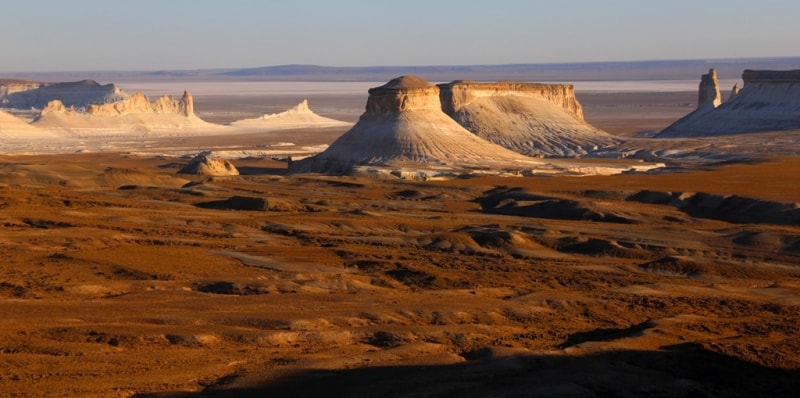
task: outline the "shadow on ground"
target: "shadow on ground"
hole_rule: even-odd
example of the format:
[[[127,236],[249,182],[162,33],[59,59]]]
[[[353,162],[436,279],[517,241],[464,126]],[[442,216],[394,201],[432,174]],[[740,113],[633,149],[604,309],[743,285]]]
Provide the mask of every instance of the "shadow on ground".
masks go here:
[[[138,395],[139,398],[168,397],[264,397],[268,396],[381,397],[608,397],[616,396],[627,397],[795,397],[800,390],[800,371],[768,368],[708,351],[695,343],[665,347],[660,351],[613,351],[581,356],[555,355],[523,356],[496,356],[491,349],[483,349],[465,354],[466,362],[452,365],[367,367],[342,370],[303,370],[286,377],[259,384],[243,383],[235,376],[230,376],[198,393],[172,392]]]

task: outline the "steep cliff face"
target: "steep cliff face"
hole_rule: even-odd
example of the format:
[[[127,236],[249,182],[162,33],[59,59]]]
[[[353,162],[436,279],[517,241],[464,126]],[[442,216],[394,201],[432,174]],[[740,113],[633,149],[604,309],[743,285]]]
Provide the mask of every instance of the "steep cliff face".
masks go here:
[[[531,156],[555,157],[570,157],[586,155],[598,149],[615,145],[618,141],[601,130],[590,125],[583,120],[582,107],[575,96],[573,86],[564,84],[547,84],[512,82],[482,83],[467,81],[457,81],[440,85],[442,110],[468,130],[482,138],[516,152]]]
[[[338,139],[325,151],[313,157],[296,162],[291,168],[291,172],[319,172],[337,174],[350,172],[352,167],[364,165],[381,166],[393,166],[413,164],[439,168],[478,167],[482,168],[519,167],[530,167],[536,161],[484,140],[466,130],[442,111],[439,96],[439,88],[416,76],[404,76],[392,80],[383,86],[370,89],[365,113],[353,127]]]
[[[419,77],[415,76],[403,76],[392,80],[382,86],[370,89],[366,109],[366,114],[371,115],[384,115],[399,112],[417,110],[434,110],[441,109],[439,97],[439,88]]]
[[[716,69],[710,69],[708,74],[701,75],[701,79],[698,91],[698,108],[709,106],[716,108],[722,103],[722,97],[718,81]]]
[[[573,85],[567,84],[550,84],[515,82],[510,81],[491,83],[482,83],[471,81],[456,81],[440,85],[442,108],[446,113],[451,114],[481,98],[492,97],[502,97],[511,96],[541,100],[549,102],[571,113],[580,120],[584,119],[582,107],[575,96]]]
[[[800,70],[782,71],[765,71],[745,70],[742,76],[745,85],[734,96],[717,107],[701,107],[672,124],[656,136],[660,138],[683,137],[701,137],[760,132],[800,129]]]
[[[175,114],[187,117],[194,117],[193,99],[192,95],[186,90],[181,99],[175,99],[170,96],[163,96],[152,102],[142,93],[138,92],[128,99],[112,103],[102,104],[92,104],[86,107],[86,113],[90,115],[101,116],[136,114]]]
[[[31,108],[42,109],[51,101],[58,100],[68,107],[83,108],[91,104],[100,104],[118,101],[128,98],[127,94],[113,84],[102,85],[92,80],[85,80],[76,82],[54,83],[45,83],[31,82],[6,85],[5,94],[0,88],[0,105],[7,108],[27,109]]]
[[[67,106],[58,100],[50,101],[33,124],[42,127],[63,130],[80,137],[103,135],[179,135],[213,133],[223,133],[228,127],[205,122],[194,114],[192,95],[187,90],[179,100],[168,95],[151,102],[143,93],[137,93],[128,99],[106,104],[91,104],[82,110]]]

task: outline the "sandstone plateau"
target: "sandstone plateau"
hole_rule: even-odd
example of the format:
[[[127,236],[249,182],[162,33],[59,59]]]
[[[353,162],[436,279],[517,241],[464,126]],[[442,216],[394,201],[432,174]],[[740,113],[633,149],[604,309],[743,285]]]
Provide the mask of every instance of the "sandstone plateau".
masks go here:
[[[708,75],[704,75],[700,85],[699,103],[697,109],[661,131],[656,137],[663,138],[688,137],[704,137],[761,132],[800,129],[800,70],[782,71],[767,71],[745,70],[742,75],[744,86],[723,103],[713,68]]]

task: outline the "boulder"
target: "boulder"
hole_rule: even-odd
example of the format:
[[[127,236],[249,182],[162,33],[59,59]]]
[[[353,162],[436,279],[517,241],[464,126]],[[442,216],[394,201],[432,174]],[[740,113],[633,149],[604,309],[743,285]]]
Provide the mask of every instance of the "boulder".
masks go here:
[[[190,161],[191,162],[177,172],[180,174],[187,174],[209,176],[234,176],[239,175],[239,172],[233,164],[226,159],[218,158],[214,158],[207,155],[198,155]]]

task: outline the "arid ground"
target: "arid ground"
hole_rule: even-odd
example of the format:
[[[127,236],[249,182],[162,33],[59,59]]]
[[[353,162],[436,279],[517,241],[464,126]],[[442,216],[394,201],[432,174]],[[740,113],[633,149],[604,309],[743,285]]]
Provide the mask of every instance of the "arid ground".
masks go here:
[[[646,396],[650,397],[795,396],[800,389],[800,215],[800,158],[778,158],[739,164],[718,164],[674,173],[596,177],[468,178],[434,182],[392,181],[311,175],[286,175],[284,162],[258,159],[233,160],[242,176],[206,178],[175,174],[189,159],[116,153],[0,157],[0,395],[109,397],[298,396],[387,397]],[[694,93],[597,95],[581,97],[588,121],[614,134],[627,135],[662,128],[687,112]],[[328,143],[344,130],[290,131],[236,137],[163,140],[151,146],[153,153],[177,145],[208,149],[285,142],[300,144]],[[199,117],[260,114],[264,108],[245,101],[227,109],[225,98],[196,98]],[[363,97],[349,100],[360,113]]]

